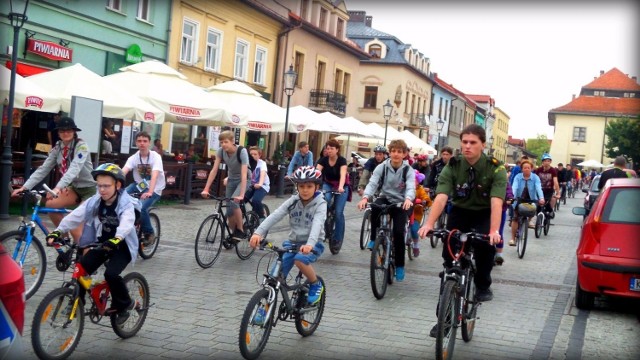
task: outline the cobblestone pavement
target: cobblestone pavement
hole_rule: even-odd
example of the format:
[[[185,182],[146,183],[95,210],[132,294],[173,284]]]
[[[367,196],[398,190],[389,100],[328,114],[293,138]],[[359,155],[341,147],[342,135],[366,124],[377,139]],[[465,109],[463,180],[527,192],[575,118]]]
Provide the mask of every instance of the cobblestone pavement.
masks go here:
[[[503,359],[564,359],[587,358],[640,359],[638,303],[607,299],[597,302],[597,309],[589,312],[577,310],[573,305],[576,272],[574,256],[580,230],[581,218],[570,213],[570,206],[581,206],[583,199],[570,199],[553,221],[549,235],[536,240],[531,231],[525,259],[517,259],[514,247],[505,246],[505,266],[493,268],[495,300],[481,305],[474,339],[467,344],[458,338],[454,358],[467,359],[492,358]],[[232,249],[225,251],[211,269],[200,269],[194,259],[194,240],[199,224],[213,208],[212,200],[197,200],[188,205],[165,206],[156,210],[162,222],[162,235],[159,249],[151,260],[138,260],[135,266],[124,271],[139,271],[148,279],[154,304],[140,333],[131,339],[120,340],[111,329],[87,322],[79,345],[71,358],[126,358],[130,359],[189,358],[239,359],[238,333],[241,316],[250,297],[258,288],[256,272],[260,274],[267,268],[258,251],[249,260],[241,261]],[[390,286],[384,299],[376,301],[371,292],[369,270],[370,251],[360,251],[358,243],[362,214],[356,210],[354,202],[347,205],[345,243],[339,255],[331,255],[327,250],[316,265],[317,272],[323,276],[327,285],[327,303],[320,327],[313,336],[301,339],[292,323],[279,322],[272,332],[262,359],[345,359],[434,358],[434,340],[427,335],[434,322],[441,263],[441,245],[435,250],[424,240],[420,257],[406,263],[406,280]],[[43,286],[27,303],[24,337],[26,358],[35,358],[30,342],[31,322],[35,309],[46,293],[61,284],[62,276],[54,267],[54,251],[48,248],[48,272]],[[14,220],[0,222],[0,232],[12,230],[18,222]],[[269,235],[272,240],[283,235],[286,228],[282,222]],[[270,196],[264,200],[273,211],[282,200]]]

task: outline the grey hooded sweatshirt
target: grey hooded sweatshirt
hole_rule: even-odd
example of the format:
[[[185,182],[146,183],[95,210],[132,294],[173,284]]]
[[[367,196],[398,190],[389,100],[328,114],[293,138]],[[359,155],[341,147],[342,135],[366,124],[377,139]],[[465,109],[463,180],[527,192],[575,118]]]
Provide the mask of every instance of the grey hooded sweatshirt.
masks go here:
[[[406,199],[413,201],[415,198],[415,172],[413,168],[405,162],[396,170],[391,166],[391,159],[386,159],[379,165],[374,170],[365,190],[363,195],[371,199],[373,194],[377,191],[383,173],[385,173],[384,183],[378,196],[387,198],[392,203],[402,202]],[[403,182],[403,168],[408,166],[406,181]]]

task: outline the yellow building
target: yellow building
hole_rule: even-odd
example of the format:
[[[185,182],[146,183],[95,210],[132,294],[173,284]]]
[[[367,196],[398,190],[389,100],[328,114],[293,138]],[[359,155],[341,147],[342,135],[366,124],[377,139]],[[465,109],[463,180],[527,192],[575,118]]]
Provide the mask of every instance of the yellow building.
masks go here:
[[[510,116],[499,107],[494,107],[494,112],[495,120],[492,133],[494,140],[492,144],[493,154],[494,157],[501,161],[506,162],[508,133]]]

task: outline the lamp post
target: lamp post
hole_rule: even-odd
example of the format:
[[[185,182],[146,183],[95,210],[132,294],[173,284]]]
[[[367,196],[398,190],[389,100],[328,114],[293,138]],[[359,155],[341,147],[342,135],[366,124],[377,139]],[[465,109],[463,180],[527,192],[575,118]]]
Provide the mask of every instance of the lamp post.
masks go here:
[[[14,12],[13,5],[13,1],[10,2],[10,9],[8,17],[13,28],[13,45],[11,59],[11,70],[10,81],[9,102],[7,106],[7,112],[8,116],[5,134],[6,134],[0,165],[2,172],[0,183],[0,219],[8,219],[10,215],[8,214],[10,194],[8,191],[10,185],[12,162],[12,146],[11,142],[12,136],[12,128],[15,93],[15,88],[17,61],[17,50],[20,30],[27,19],[26,13],[29,0],[25,0],[22,12]]]
[[[383,111],[385,122],[384,146],[386,147],[387,132],[388,124],[389,120],[390,120],[393,108],[393,106],[388,99],[386,103],[383,106]]]
[[[438,151],[440,152],[443,146],[441,143],[442,143],[441,139],[443,136],[442,131],[444,127],[444,121],[441,119],[439,119],[436,123],[438,135]]]
[[[284,137],[280,149],[282,157],[279,166],[279,182],[276,197],[278,198],[282,198],[284,194],[284,179],[287,173],[288,166],[285,161],[284,157],[288,133],[288,122],[290,103],[290,99],[294,92],[297,76],[297,74],[294,70],[292,65],[290,65],[289,70],[284,73],[284,90],[283,90],[287,97],[287,102],[285,120]]]

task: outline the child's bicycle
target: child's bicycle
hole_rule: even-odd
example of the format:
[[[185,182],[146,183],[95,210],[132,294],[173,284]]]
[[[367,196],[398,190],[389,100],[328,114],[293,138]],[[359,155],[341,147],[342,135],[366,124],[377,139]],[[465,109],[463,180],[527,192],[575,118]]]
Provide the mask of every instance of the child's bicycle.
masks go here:
[[[97,324],[106,316],[110,318],[111,326],[116,334],[122,338],[128,338],[134,336],[144,324],[150,304],[149,286],[145,278],[137,272],[132,272],[124,276],[124,282],[131,298],[135,303],[134,309],[130,311],[127,319],[123,323],[118,323],[116,314],[106,314],[107,306],[110,299],[110,290],[107,281],[93,282],[76,259],[72,279],[63,283],[62,287],[53,290],[45,296],[36,309],[32,324],[31,340],[36,355],[41,359],[63,359],[69,357],[79,343],[84,327],[85,316],[88,316],[91,322]],[[72,252],[78,246],[73,243],[59,243],[54,246],[68,246]],[[85,308],[87,295],[91,306],[88,310]],[[93,244],[94,248],[101,245]]]
[[[288,253],[298,253],[298,246],[294,244],[280,248],[264,240],[259,248],[266,249],[277,254],[276,262],[272,269],[265,274],[262,283],[262,289],[255,293],[247,305],[242,318],[239,334],[239,346],[242,356],[246,359],[257,359],[265,347],[271,331],[278,321],[294,321],[297,332],[304,337],[312,335],[319,325],[323,314],[326,297],[326,286],[322,278],[317,276],[325,289],[319,301],[313,305],[307,304],[307,297],[309,290],[309,284],[300,271],[296,277],[294,285],[288,285],[282,271],[283,254]],[[282,301],[278,307],[278,293],[281,293]]]
[[[58,213],[66,214],[71,211],[67,209],[56,209],[43,206],[46,193],[48,192],[55,196],[57,195],[45,184],[43,186],[44,190],[25,190],[19,194],[28,198],[30,200],[35,200],[31,220],[27,222],[22,218],[18,230],[11,231],[0,235],[0,242],[5,249],[20,266],[23,270],[25,286],[25,295],[27,300],[36,293],[43,281],[46,271],[46,256],[43,244],[35,235],[36,225],[46,236],[49,232],[39,214]]]
[[[413,252],[414,247],[418,245],[417,243],[414,243],[411,234],[411,229],[415,221],[415,218],[413,209],[416,207],[420,207],[425,208],[421,203],[421,199],[416,199],[414,207],[411,209],[411,213],[408,219],[407,224],[405,228],[405,243],[407,247],[407,253],[409,260],[413,260],[414,257]],[[424,224],[425,217],[424,214],[421,220],[420,227]]]

